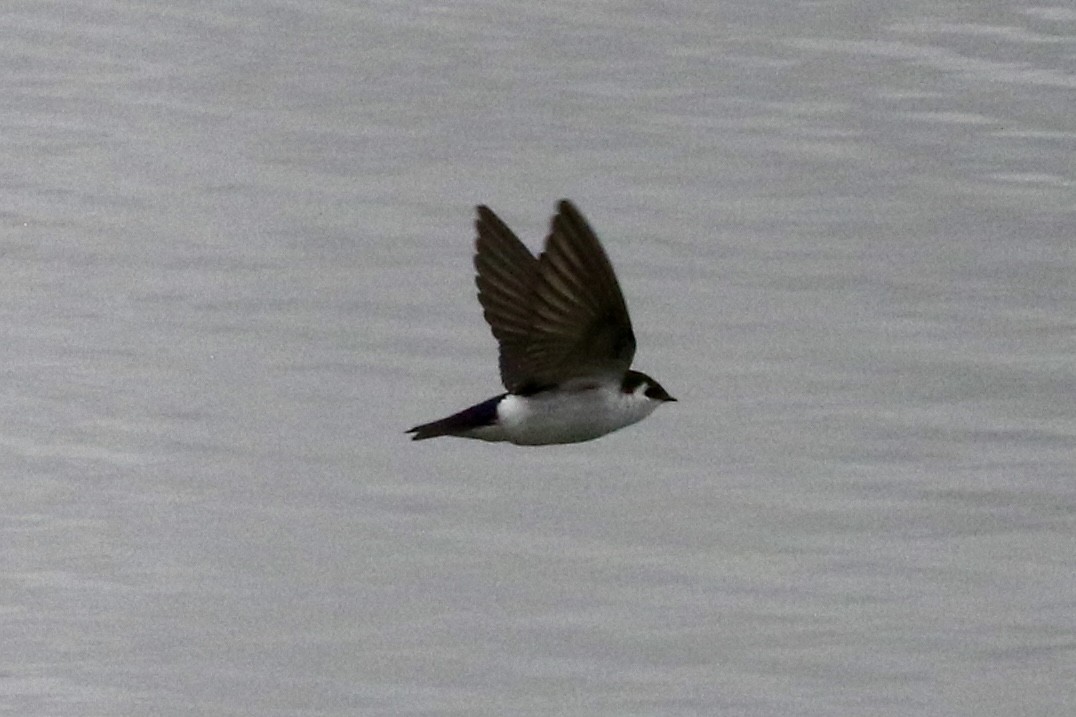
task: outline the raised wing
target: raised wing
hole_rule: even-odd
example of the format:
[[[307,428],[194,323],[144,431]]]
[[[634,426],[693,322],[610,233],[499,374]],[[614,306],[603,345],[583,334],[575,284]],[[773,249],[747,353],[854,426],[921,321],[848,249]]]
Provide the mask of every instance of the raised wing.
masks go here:
[[[536,260],[506,225],[487,207],[478,207],[476,264],[479,296],[486,318],[500,345],[500,365],[503,385],[512,393],[530,393],[574,379],[619,377],[630,368],[636,345],[627,309],[611,265],[594,232],[573,204],[566,200],[560,202],[542,255]]]
[[[530,353],[538,382],[548,380],[558,382],[574,378],[615,376],[618,380],[630,367],[637,346],[626,305],[612,266],[598,239],[578,209],[570,201],[562,200],[553,219],[545,250],[539,259],[539,279],[535,291]]]
[[[530,381],[530,366],[527,358],[533,315],[532,309],[534,288],[537,282],[539,262],[509,228],[487,206],[478,206],[477,210],[476,229],[477,234],[475,262],[478,296],[484,316],[500,346],[499,365],[503,384],[507,390],[515,392]]]

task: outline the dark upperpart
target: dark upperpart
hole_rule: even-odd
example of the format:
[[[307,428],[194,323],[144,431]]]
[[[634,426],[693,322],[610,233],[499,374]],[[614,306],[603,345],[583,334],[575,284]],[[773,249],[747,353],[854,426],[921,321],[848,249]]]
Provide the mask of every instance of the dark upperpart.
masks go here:
[[[497,406],[506,394],[502,394],[470,407],[448,417],[409,429],[406,433],[413,433],[412,440],[422,440],[442,436],[458,435],[479,427],[493,425],[497,419]]]
[[[656,380],[641,372],[633,370],[629,370],[625,375],[621,385],[621,390],[625,393],[633,393],[641,384],[646,384],[645,396],[652,399],[664,402],[674,402],[678,400],[671,396]]]

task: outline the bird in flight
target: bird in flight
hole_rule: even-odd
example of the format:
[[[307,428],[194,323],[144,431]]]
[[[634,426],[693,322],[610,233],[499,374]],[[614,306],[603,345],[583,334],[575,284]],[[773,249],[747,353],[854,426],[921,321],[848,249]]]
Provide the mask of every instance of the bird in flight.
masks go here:
[[[506,392],[442,419],[410,428],[413,440],[450,436],[527,445],[565,444],[591,440],[644,419],[662,403],[676,401],[655,379],[630,368],[637,346],[626,304],[609,260],[598,239],[579,210],[567,199],[558,203],[543,253],[536,258],[494,212],[485,206],[477,206],[475,263],[479,303],[499,345],[499,368]]]

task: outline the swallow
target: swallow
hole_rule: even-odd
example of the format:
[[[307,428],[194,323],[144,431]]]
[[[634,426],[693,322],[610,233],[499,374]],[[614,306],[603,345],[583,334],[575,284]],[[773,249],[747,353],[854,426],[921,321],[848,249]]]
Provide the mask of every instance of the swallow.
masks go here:
[[[594,232],[572,201],[559,201],[542,253],[537,258],[488,206],[477,206],[475,267],[479,303],[499,347],[499,371],[506,392],[439,420],[409,428],[413,440],[450,436],[525,445],[567,444],[591,440],[641,421],[663,403],[676,401],[654,378],[630,368],[637,346],[627,307],[611,263]]]

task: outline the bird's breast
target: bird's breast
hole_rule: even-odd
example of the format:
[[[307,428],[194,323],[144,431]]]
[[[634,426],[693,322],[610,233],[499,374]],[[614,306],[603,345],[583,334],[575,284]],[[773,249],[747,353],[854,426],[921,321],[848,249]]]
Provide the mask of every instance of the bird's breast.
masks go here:
[[[647,416],[654,408],[651,402],[620,391],[618,387],[599,384],[591,389],[553,390],[529,396],[507,395],[498,406],[498,422],[511,442],[523,445],[538,445],[579,442],[593,439],[636,422]]]

